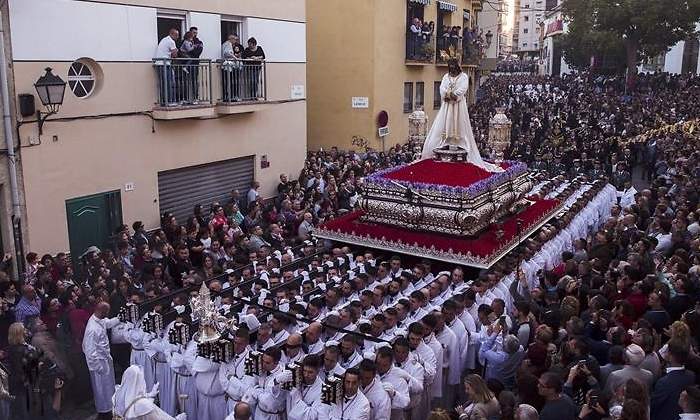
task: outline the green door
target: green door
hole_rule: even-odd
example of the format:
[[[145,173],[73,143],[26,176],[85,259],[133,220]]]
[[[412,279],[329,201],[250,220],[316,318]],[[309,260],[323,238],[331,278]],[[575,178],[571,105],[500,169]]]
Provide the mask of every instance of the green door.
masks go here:
[[[112,245],[111,240],[115,230],[122,222],[122,214],[120,192],[119,190],[66,200],[66,209],[70,248],[72,259],[75,263],[88,247],[94,245],[102,250]]]

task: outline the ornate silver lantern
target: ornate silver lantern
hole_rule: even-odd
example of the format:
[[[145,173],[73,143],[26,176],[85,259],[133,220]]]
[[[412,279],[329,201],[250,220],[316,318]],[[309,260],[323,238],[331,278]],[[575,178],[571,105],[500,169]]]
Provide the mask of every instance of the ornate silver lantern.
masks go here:
[[[503,161],[505,152],[510,144],[511,130],[512,123],[506,115],[504,107],[496,108],[496,114],[489,120],[489,146],[492,151],[492,157],[499,163]]]
[[[423,144],[427,136],[428,124],[428,118],[422,107],[418,107],[415,111],[410,114],[408,118],[409,122],[409,141],[415,142],[416,152],[420,152],[422,150]]]
[[[190,306],[192,310],[192,317],[199,321],[199,330],[194,336],[195,341],[199,343],[208,343],[218,341],[221,337],[221,333],[228,329],[235,328],[235,320],[227,318],[220,314],[218,302],[212,301],[210,295],[210,291],[203,281],[198,297],[190,299]]]

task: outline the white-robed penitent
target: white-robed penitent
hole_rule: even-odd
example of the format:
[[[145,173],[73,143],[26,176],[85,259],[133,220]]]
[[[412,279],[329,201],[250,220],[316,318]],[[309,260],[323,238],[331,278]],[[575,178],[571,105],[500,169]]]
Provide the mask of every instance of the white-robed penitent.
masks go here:
[[[291,371],[285,371],[279,363],[274,369],[267,374],[260,375],[255,378],[256,382],[254,388],[248,390],[243,400],[254,407],[254,414],[253,418],[256,420],[280,420],[285,410],[286,399],[288,394],[286,390],[282,389],[281,384],[287,381],[285,375],[291,375]]]
[[[375,377],[370,384],[362,389],[362,392],[369,401],[370,403],[371,410],[370,418],[374,420],[389,420],[391,416],[391,400],[388,394],[378,376]]]
[[[150,392],[147,392],[143,371],[140,366],[132,365],[124,372],[121,385],[117,386],[113,398],[114,409],[113,413],[120,418],[127,420],[184,420],[187,418],[184,413],[174,418],[155,405],[154,400],[155,395],[158,391],[154,389]]]
[[[232,412],[238,402],[242,401],[243,397],[248,390],[255,386],[255,381],[253,377],[245,374],[245,361],[251,349],[247,348],[239,354],[235,354],[230,362],[221,365],[219,369],[219,378],[222,387],[226,393],[227,411]]]
[[[411,375],[405,371],[397,367],[392,365],[386,373],[380,374],[380,378],[382,385],[391,387],[394,391],[394,395],[390,396],[391,400],[391,420],[400,420],[404,418],[405,411],[409,406],[410,402],[409,383],[411,379]]]
[[[438,366],[436,355],[432,349],[421,340],[419,344],[412,353],[416,360],[424,368],[424,386],[423,397],[420,402],[420,406],[414,407],[412,418],[427,418],[429,412],[433,393],[432,388],[438,379],[438,369],[440,369],[440,382],[442,377],[441,370]],[[443,358],[441,352],[439,357]]]
[[[168,357],[171,350],[171,345],[166,332],[165,337],[157,337],[148,342],[145,347],[146,353],[150,356],[153,366],[155,383],[159,383],[159,390],[160,406],[168,413],[172,415],[176,414],[177,401],[176,396],[172,391],[174,387],[176,377],[170,368],[168,361]],[[175,323],[173,322],[168,326],[170,327]]]
[[[322,403],[320,398],[321,394],[322,380],[317,377],[315,381],[310,385],[302,384],[290,391],[287,400],[287,420],[319,420],[319,413]]]
[[[107,330],[119,324],[118,318],[106,319],[100,319],[93,314],[89,319],[86,327],[82,345],[82,349],[85,356],[90,375],[90,379],[93,391],[96,411],[100,413],[112,412],[112,399],[115,389],[115,380],[113,362],[110,350],[110,345]]]
[[[173,388],[170,392],[176,397],[176,413],[186,413],[188,418],[193,419],[197,419],[198,394],[193,370],[193,366],[197,355],[197,344],[194,340],[190,340],[186,347],[181,346],[177,346],[169,353],[169,363],[171,371],[175,374],[175,380],[170,384]],[[186,396],[186,398],[180,398],[180,396]],[[173,412],[168,414],[174,415]]]
[[[154,371],[151,358],[148,355],[145,349],[146,344],[153,338],[152,334],[144,332],[140,326],[140,323],[135,324],[127,323],[129,327],[127,332],[125,334],[126,341],[130,343],[132,347],[131,351],[130,360],[130,365],[137,365],[143,367],[145,381],[147,387],[151,387],[155,384]]]
[[[225,393],[221,385],[219,378],[219,364],[201,356],[197,356],[192,369],[195,375],[195,382],[197,390],[197,419],[222,419],[226,417],[226,412]]]
[[[501,168],[496,165],[488,163],[482,159],[474,138],[467,107],[466,96],[468,92],[469,82],[468,76],[462,71],[458,76],[452,76],[448,73],[443,76],[440,88],[440,93],[442,100],[441,107],[428,133],[422,150],[421,159],[429,159],[434,157],[433,150],[447,145],[447,139],[452,137],[457,146],[463,147],[468,153],[467,161],[472,164],[491,172],[503,172]],[[447,101],[443,99],[451,93],[458,99]]]
[[[350,397],[344,397],[340,404],[322,405],[323,412],[319,419],[324,418],[331,420],[371,420],[370,414],[371,410],[369,400],[358,390],[354,396]]]

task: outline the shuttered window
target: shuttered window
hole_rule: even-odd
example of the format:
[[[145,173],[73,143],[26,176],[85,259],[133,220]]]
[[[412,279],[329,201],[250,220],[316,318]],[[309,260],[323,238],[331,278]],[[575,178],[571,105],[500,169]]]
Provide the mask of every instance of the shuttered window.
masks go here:
[[[158,172],[158,184],[160,211],[161,215],[165,212],[171,212],[177,219],[178,223],[184,224],[187,218],[193,214],[195,204],[201,204],[206,213],[210,204],[216,201],[223,205],[229,200],[231,191],[237,188],[244,197],[254,178],[254,156],[240,158]]]

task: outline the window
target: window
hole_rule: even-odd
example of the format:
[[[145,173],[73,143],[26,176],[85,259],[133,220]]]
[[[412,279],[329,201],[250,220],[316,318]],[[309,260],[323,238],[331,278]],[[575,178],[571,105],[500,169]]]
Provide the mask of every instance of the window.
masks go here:
[[[441,82],[439,81],[435,81],[434,84],[434,109],[438,109],[442,106],[441,105],[442,100],[440,90]]]
[[[533,48],[538,48],[538,43],[534,43],[533,46]]]
[[[241,20],[236,18],[222,18],[221,23],[221,42],[222,44],[227,41],[229,35],[238,35],[241,43],[245,45],[245,40],[242,33],[242,29]]]
[[[529,21],[529,16],[524,16],[524,21],[527,22]]]
[[[528,45],[527,41],[526,43],[525,41],[523,44],[523,47],[527,47]]]
[[[87,98],[94,91],[96,84],[95,72],[91,68],[85,60],[79,60],[72,63],[69,69],[67,78],[69,87],[75,96],[79,98]]]
[[[413,111],[413,82],[404,82],[403,109],[404,113],[409,113]]]
[[[525,33],[523,34],[527,34],[528,32],[528,28],[524,28],[523,32]]]
[[[416,109],[425,107],[424,106],[424,82],[416,82],[415,103],[415,105]]]
[[[157,14],[157,42],[158,42],[169,34],[170,29],[176,29],[180,32],[179,34],[180,40],[182,37],[187,30],[184,11],[183,13],[173,12],[159,12]]]

